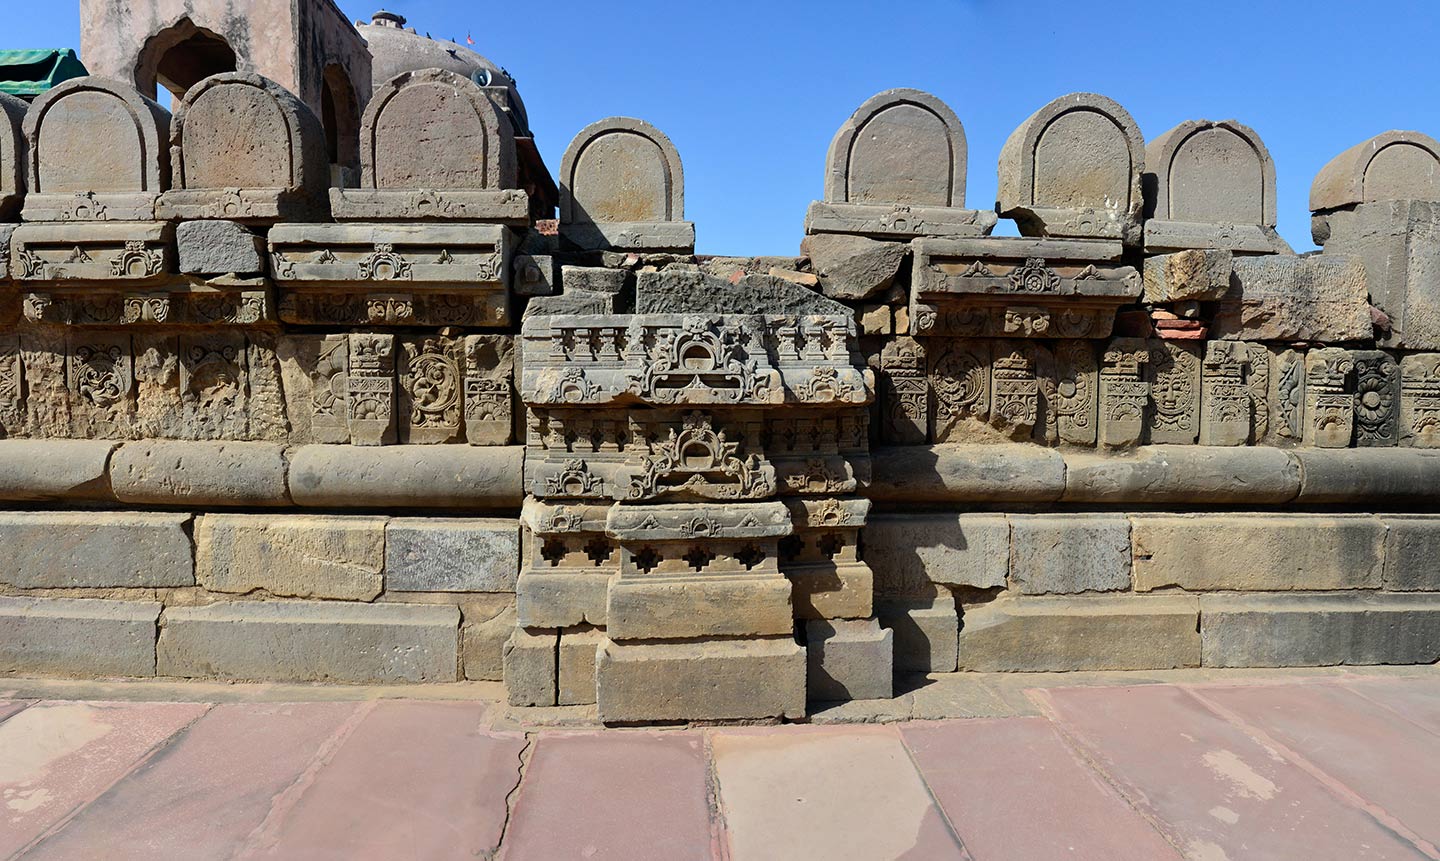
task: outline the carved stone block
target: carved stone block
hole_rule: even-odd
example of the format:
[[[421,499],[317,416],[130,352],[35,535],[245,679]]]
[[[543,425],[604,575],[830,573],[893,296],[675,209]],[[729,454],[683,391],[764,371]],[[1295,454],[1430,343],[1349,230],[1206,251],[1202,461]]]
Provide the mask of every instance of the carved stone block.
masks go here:
[[[1354,417],[1355,445],[1359,447],[1397,446],[1400,436],[1399,422],[1401,379],[1400,368],[1393,357],[1382,350],[1352,351],[1355,374]]]
[[[1267,400],[1271,414],[1267,443],[1272,444],[1297,444],[1305,437],[1306,394],[1306,358],[1303,352],[1291,349],[1271,347],[1271,380]]]
[[[572,140],[562,159],[560,174],[560,234],[563,240],[583,250],[692,251],[695,243],[694,224],[684,221],[684,172],[678,153],[669,138],[647,122],[614,116],[589,125]]]
[[[245,342],[244,336],[238,333],[221,333],[210,335],[182,335],[179,340],[179,390],[183,419],[183,438],[201,440],[224,439],[242,439],[246,437],[249,406]]]
[[[507,445],[512,438],[514,423],[512,379],[514,372],[513,339],[509,336],[481,336],[467,336],[464,341],[464,373],[463,412],[466,440],[473,445]]]
[[[25,385],[26,435],[37,438],[70,436],[70,398],[67,386],[67,350],[65,334],[46,330],[22,332],[19,338]]]
[[[23,366],[20,339],[16,334],[0,335],[0,431],[7,438],[23,435],[25,430],[25,407],[23,397]]]
[[[398,371],[400,402],[398,420],[398,438],[401,443],[424,444],[448,443],[459,440],[462,430],[464,364],[461,341],[444,337],[421,337],[401,340]]]
[[[870,500],[860,498],[787,500],[795,533],[780,549],[779,567],[793,586],[792,602],[796,619],[860,619],[872,616],[875,575],[859,555],[859,537],[871,507]]]
[[[1323,448],[1346,448],[1350,446],[1354,433],[1355,395],[1355,364],[1351,351],[1338,348],[1324,348],[1310,351],[1305,358],[1305,384],[1304,441],[1306,445]]]
[[[1329,233],[1324,242],[1324,257],[1347,255],[1362,262],[1370,301],[1390,318],[1390,330],[1377,333],[1377,343],[1382,346],[1415,350],[1440,350],[1440,268],[1440,204],[1417,197],[1431,180],[1417,178],[1412,185],[1392,188],[1392,192],[1410,199],[1365,203],[1348,210],[1335,211],[1325,216]]]
[[[1201,377],[1202,360],[1199,347],[1190,342],[1152,340],[1152,356],[1147,369],[1151,404],[1148,418],[1149,442],[1156,444],[1195,444],[1200,428]]]
[[[1212,336],[1218,339],[1257,341],[1344,341],[1367,340],[1373,336],[1365,267],[1356,258],[1327,255],[1306,257],[1279,256],[1234,258],[1230,291],[1222,298],[1212,323]]]
[[[990,422],[992,417],[991,388],[991,342],[987,340],[936,339],[930,342],[928,377],[933,419],[932,438],[937,443],[996,438]]]
[[[1440,448],[1440,353],[1408,355],[1400,361],[1401,383],[1399,410],[1399,423],[1402,445],[1426,448]]]
[[[173,227],[165,223],[77,223],[67,224],[23,225],[15,230],[12,240],[12,262],[14,278],[23,282],[42,281],[88,283],[124,282],[146,284],[159,283],[174,271],[173,250]]]
[[[1207,344],[1202,373],[1201,419],[1199,433],[1200,445],[1231,446],[1245,445],[1251,438],[1254,412],[1254,396],[1250,387],[1251,359],[1250,345],[1239,342],[1214,341]]]
[[[386,334],[366,333],[348,335],[348,366],[346,374],[347,406],[346,416],[351,443],[357,445],[381,445],[395,442],[395,389],[396,385],[395,336]]]
[[[1055,373],[1052,379],[1042,381],[1042,394],[1046,407],[1047,418],[1052,419],[1059,443],[1093,448],[1097,441],[1099,373],[1094,347],[1090,342],[1076,340],[1057,342],[1053,347]]]
[[[926,350],[912,338],[902,336],[886,342],[880,356],[881,412],[880,437],[884,442],[901,445],[923,444],[927,441],[930,391],[926,368]]]
[[[995,341],[992,346],[992,363],[991,422],[1005,435],[1013,439],[1022,440],[1030,438],[1037,428],[1044,429],[1040,378],[1053,376],[1053,361],[1048,350],[1035,342],[1017,341]]]
[[[124,333],[84,333],[74,332],[67,339],[65,376],[69,391],[70,435],[81,438],[124,439],[135,438],[135,409],[133,355],[129,335]]]
[[[246,439],[257,441],[284,442],[290,438],[291,428],[283,387],[282,374],[275,336],[270,333],[254,332],[246,336],[247,349],[246,366],[248,380],[248,426]]]
[[[1102,354],[1099,376],[1099,408],[1098,441],[1105,448],[1120,448],[1138,445],[1144,436],[1150,404],[1150,387],[1147,371],[1152,356],[1151,347],[1143,338],[1116,338],[1109,342]]]

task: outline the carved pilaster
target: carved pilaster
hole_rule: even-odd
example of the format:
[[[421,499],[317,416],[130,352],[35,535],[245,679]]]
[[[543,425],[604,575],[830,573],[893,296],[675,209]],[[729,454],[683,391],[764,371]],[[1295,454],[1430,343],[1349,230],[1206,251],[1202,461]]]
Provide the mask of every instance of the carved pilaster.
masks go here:
[[[464,342],[465,371],[464,414],[466,438],[471,445],[503,445],[509,443],[513,432],[513,410],[512,381],[514,368],[513,341],[509,336],[480,335],[467,337]]]
[[[1354,430],[1354,360],[1350,351],[1337,348],[1326,348],[1310,351],[1305,358],[1305,396],[1304,441],[1307,445],[1324,448],[1345,448],[1350,445]]]
[[[990,342],[983,340],[933,339],[928,342],[929,363],[928,386],[933,404],[933,440],[938,443],[961,441],[974,434],[976,427],[987,425],[991,418],[991,361]]]
[[[1381,447],[1398,445],[1399,421],[1400,377],[1399,366],[1388,353],[1377,351],[1357,351],[1352,354],[1355,366],[1355,387],[1354,410],[1355,444],[1360,447]]]
[[[400,394],[399,438],[402,443],[423,444],[448,443],[459,439],[461,434],[462,398],[462,380],[460,343],[450,338],[426,337],[405,340],[402,344],[399,372]]]
[[[1207,346],[1202,375],[1202,405],[1199,441],[1201,445],[1230,446],[1244,445],[1251,436],[1253,411],[1252,394],[1246,379],[1251,360],[1248,345],[1234,341],[1212,341]]]
[[[347,420],[352,445],[381,445],[395,442],[395,339],[393,335],[373,333],[349,335],[349,363],[347,377],[348,401]]]
[[[1099,373],[1093,345],[1087,341],[1076,340],[1056,343],[1054,351],[1055,375],[1053,385],[1046,389],[1047,412],[1053,417],[1059,443],[1092,448],[1097,442]]]
[[[1408,446],[1426,448],[1440,448],[1440,353],[1427,353],[1406,356],[1401,361],[1400,423],[1401,444]]]
[[[1098,429],[1098,438],[1101,445],[1108,448],[1130,447],[1139,444],[1144,434],[1146,414],[1150,398],[1150,385],[1143,375],[1151,357],[1150,345],[1141,338],[1115,338],[1108,344],[1103,354],[1099,378],[1100,415]]]
[[[883,416],[880,429],[881,440],[888,443],[905,445],[922,444],[927,440],[930,388],[926,374],[926,351],[915,339],[902,336],[886,343],[880,357],[880,372],[882,384],[881,407]]]

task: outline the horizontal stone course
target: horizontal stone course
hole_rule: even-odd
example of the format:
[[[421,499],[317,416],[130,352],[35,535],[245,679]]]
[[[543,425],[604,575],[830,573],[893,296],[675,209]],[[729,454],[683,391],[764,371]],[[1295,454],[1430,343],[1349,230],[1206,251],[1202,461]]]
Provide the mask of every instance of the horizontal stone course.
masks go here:
[[[0,545],[5,548],[0,567],[0,583],[25,589],[182,587],[196,584],[190,533],[191,514],[107,512],[0,512]]]
[[[1049,502],[1058,500],[1065,490],[1065,462],[1060,452],[1031,445],[1005,444],[1001,445],[950,445],[882,447],[872,451],[873,479],[866,495],[879,502],[958,502],[973,501],[996,502]]]
[[[157,653],[159,676],[271,681],[312,681],[371,683],[453,681],[457,679],[459,611],[455,606],[296,601],[273,602],[233,601],[198,607],[169,607],[163,615]]]
[[[35,674],[75,676],[114,676],[145,677],[155,675],[157,622],[162,606],[154,602],[56,598],[0,597],[0,673]]]
[[[385,587],[387,591],[450,592],[514,592],[520,564],[520,526],[514,519],[418,518],[397,518],[389,521],[385,530]]]
[[[1011,516],[1010,581],[1012,588],[1023,594],[1068,594],[1127,590],[1131,584],[1130,524],[1122,514],[1042,514]]]
[[[965,609],[959,640],[959,669],[984,672],[1047,672],[1161,669],[1199,666],[1201,655],[1197,626],[1200,604],[1194,596],[1064,596],[1005,598]]]
[[[863,531],[864,558],[874,572],[876,593],[880,596],[911,597],[934,596],[937,585],[982,588],[1005,587],[1009,564],[1010,524],[1003,514],[969,514],[917,513],[873,516]]]
[[[363,516],[211,514],[200,517],[196,529],[198,581],[210,591],[242,594],[258,590],[285,597],[370,601],[381,593],[385,558],[386,518]]]
[[[1062,502],[1092,503],[1219,504],[1263,504],[1288,502],[1300,494],[1300,468],[1288,452],[1276,448],[1156,445],[1125,453],[1106,454],[1074,452],[1065,453],[1066,487]]]
[[[1440,595],[1357,593],[1353,594],[1233,595],[1200,596],[1204,665],[1218,667],[1263,667],[1401,664],[1430,664],[1440,659]]]
[[[1386,534],[1383,586],[1386,590],[1401,591],[1440,591],[1440,516],[1386,516],[1381,518]]]
[[[412,445],[375,447],[314,445],[300,447],[291,451],[290,487],[297,505],[320,507],[461,507],[484,508],[518,507],[523,498],[522,481],[523,446]]]
[[[110,474],[115,498],[124,503],[147,505],[288,506],[291,500],[287,487],[287,466],[284,446],[259,442],[201,442],[148,440],[122,444],[111,459]]]
[[[12,501],[109,500],[114,499],[109,480],[109,462],[119,443],[99,440],[39,440],[9,439],[0,441],[0,499]]]
[[[605,721],[614,723],[687,720],[717,720],[803,716],[805,709],[806,651],[789,637],[765,639],[620,644],[606,638],[597,654],[597,693],[599,713]]]

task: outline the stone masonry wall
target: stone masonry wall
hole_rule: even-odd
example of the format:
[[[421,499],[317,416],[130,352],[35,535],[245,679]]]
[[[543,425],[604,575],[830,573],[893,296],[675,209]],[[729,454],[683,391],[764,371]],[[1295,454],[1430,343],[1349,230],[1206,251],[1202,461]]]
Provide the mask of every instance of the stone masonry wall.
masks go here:
[[[514,706],[595,705],[607,723],[803,717],[808,702],[887,698],[907,673],[1429,663],[1440,659],[1440,515],[1434,514],[1440,447],[1440,144],[1417,132],[1388,132],[1339,156],[1317,176],[1311,198],[1319,253],[1296,256],[1275,232],[1274,165],[1256,133],[1235,121],[1189,121],[1147,142],[1121,106],[1097,94],[1069,94],[1036,111],[1004,145],[995,211],[965,208],[965,131],[951,108],[925,92],[892,89],[869,100],[836,133],[798,257],[697,258],[676,146],[648,122],[616,117],[583,128],[561,161],[559,219],[535,218],[506,91],[436,69],[403,73],[377,89],[361,122],[357,187],[331,188],[319,121],[301,99],[254,73],[219,74],[192,88],[171,115],[130,88],[98,77],[66,82],[28,106],[0,97],[0,212],[9,212],[0,277],[0,533],[0,673],[348,682],[504,680]],[[999,217],[1015,219],[1021,237],[990,236]]]

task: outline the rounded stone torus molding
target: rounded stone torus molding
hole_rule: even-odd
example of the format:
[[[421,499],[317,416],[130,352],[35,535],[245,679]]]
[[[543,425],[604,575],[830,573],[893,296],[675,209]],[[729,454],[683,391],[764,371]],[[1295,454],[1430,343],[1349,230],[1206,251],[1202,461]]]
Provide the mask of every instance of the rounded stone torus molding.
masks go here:
[[[166,145],[171,114],[133,88],[116,81],[94,76],[71,79],[42,94],[31,105],[24,120],[23,133],[28,148],[27,181],[31,194],[158,193],[165,190],[169,177],[169,154]]]
[[[580,131],[567,147],[561,162],[559,220],[561,224],[678,222],[684,220],[684,176],[680,156],[669,137],[648,122],[630,117],[611,117],[591,124]]]
[[[964,207],[968,150],[963,124],[951,108],[939,98],[918,89],[900,88],[880,92],[864,102],[838,130],[831,142],[827,157],[824,199],[827,203]]]
[[[330,182],[324,130],[319,119],[299,98],[274,81],[251,73],[233,72],[209,76],[190,89],[174,110],[171,133],[172,189],[300,189],[317,199],[324,199]],[[243,138],[249,146],[240,152],[230,144]]]
[[[1258,225],[1273,228],[1277,221],[1275,164],[1261,138],[1251,128],[1234,120],[1189,120],[1154,138],[1145,148],[1145,165],[1154,178],[1153,189],[1147,189],[1146,217],[1172,221]]]
[[[1323,167],[1311,185],[1310,208],[1313,213],[1322,213],[1366,203],[1396,200],[1440,201],[1440,142],[1420,132],[1390,130],[1343,151]]]
[[[518,186],[517,154],[513,126],[482,87],[456,73],[435,68],[398,74],[376,90],[362,118],[360,136],[363,189],[484,190],[510,189]]]

